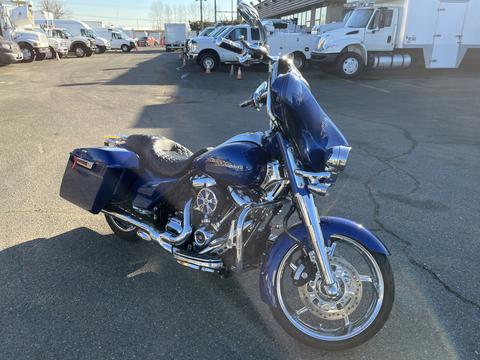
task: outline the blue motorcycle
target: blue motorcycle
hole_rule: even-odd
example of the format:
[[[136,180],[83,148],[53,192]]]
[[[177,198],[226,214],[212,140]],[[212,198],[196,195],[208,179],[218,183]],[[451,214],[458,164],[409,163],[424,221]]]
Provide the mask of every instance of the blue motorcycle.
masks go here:
[[[389,252],[383,243],[363,226],[346,219],[319,216],[314,199],[325,195],[345,166],[350,150],[348,142],[314,98],[307,83],[290,59],[270,56],[268,52],[266,31],[255,8],[239,0],[238,11],[251,26],[259,29],[261,40],[259,44],[251,44],[243,40],[238,43],[222,38],[217,39],[217,45],[237,53],[240,64],[266,63],[269,67],[269,77],[241,107],[265,108],[270,120],[270,131],[241,134],[215,147],[193,153],[185,147],[169,139],[143,135],[107,138],[103,147],[77,149],[71,152],[62,182],[60,196],[94,214],[103,213],[114,234],[129,241],[146,240],[160,245],[180,264],[194,269],[224,275],[260,267],[260,290],[262,298],[269,306],[275,318],[288,333],[306,344],[329,350],[339,350],[359,345],[373,336],[387,320],[394,300],[394,278],[388,259]],[[295,212],[302,221],[290,227],[288,223]]]

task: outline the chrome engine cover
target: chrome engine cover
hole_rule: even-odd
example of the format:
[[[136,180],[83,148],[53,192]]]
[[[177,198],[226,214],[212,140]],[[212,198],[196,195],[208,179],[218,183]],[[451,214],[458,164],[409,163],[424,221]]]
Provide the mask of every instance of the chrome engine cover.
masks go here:
[[[217,209],[218,201],[217,195],[213,189],[205,187],[200,190],[197,195],[195,204],[197,209],[205,216],[211,216],[215,211]]]

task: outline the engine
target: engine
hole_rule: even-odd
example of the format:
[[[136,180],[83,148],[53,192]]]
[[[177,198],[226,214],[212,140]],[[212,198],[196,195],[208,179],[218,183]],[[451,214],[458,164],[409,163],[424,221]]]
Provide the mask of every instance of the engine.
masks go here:
[[[194,178],[192,184],[195,190],[194,203],[194,214],[193,218],[194,236],[194,247],[198,250],[207,246],[214,237],[222,233],[223,220],[225,220],[225,216],[228,212],[228,207],[226,202],[227,198],[226,191],[222,189],[216,184],[215,180],[207,176]]]

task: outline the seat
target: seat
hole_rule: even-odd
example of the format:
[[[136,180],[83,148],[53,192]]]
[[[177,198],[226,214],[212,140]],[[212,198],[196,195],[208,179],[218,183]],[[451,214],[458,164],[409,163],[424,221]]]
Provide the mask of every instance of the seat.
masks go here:
[[[139,134],[128,136],[124,145],[125,148],[136,153],[139,156],[141,165],[149,170],[155,175],[161,177],[175,178],[180,177],[188,171],[194,159],[199,155],[206,151],[206,148],[194,154],[190,150],[174,141],[164,137],[159,137],[148,135]]]

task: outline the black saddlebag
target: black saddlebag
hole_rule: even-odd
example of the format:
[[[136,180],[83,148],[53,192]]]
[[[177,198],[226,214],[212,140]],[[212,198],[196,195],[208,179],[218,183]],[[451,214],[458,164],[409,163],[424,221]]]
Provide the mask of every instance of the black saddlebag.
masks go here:
[[[96,214],[110,202],[119,202],[128,198],[128,192],[131,185],[135,179],[139,164],[138,156],[133,152],[122,148],[110,147],[103,147],[99,148],[88,148],[76,149],[70,153],[69,159],[64,174],[60,190],[60,196],[65,199],[84,209]]]

